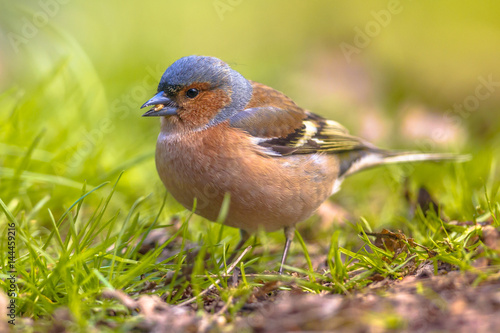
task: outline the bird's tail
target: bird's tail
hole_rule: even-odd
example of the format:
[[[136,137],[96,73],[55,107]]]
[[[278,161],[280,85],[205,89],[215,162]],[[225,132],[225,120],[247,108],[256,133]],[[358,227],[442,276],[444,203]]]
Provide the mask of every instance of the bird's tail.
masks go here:
[[[347,158],[342,160],[339,177],[345,177],[366,169],[385,164],[406,163],[428,161],[449,161],[459,163],[465,162],[471,159],[471,155],[462,155],[450,153],[430,153],[408,152],[399,152],[380,150],[369,150],[359,151],[355,153],[351,152]]]

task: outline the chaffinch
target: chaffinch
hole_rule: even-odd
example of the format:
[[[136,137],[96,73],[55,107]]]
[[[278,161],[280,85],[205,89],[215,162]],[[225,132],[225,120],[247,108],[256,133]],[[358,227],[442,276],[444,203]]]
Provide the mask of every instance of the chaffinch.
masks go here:
[[[282,93],[265,85],[245,79],[242,75],[217,58],[202,56],[188,56],[175,61],[165,72],[161,78],[156,95],[141,107],[154,106],[142,116],[161,116],[161,128],[156,147],[156,165],[159,176],[167,189],[180,204],[191,210],[197,198],[196,213],[212,221],[216,220],[226,193],[230,193],[230,204],[225,224],[240,229],[242,237],[234,252],[238,250],[248,238],[250,233],[262,228],[268,232],[284,228],[286,239],[280,270],[281,274],[294,233],[296,223],[307,220],[329,196],[338,191],[343,180],[353,173],[381,164],[416,161],[457,159],[456,155],[397,152],[383,150],[349,133],[344,127],[335,121],[326,119],[300,107]]]

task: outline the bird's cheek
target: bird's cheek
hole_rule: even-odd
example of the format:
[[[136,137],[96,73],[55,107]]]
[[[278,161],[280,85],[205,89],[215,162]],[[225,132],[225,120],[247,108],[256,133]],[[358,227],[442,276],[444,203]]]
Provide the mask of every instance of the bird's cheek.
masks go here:
[[[183,109],[178,112],[181,119],[194,125],[205,125],[212,119],[226,106],[230,103],[231,99],[228,97],[226,92],[218,88],[217,90],[211,91],[204,94],[197,99],[186,103],[183,108]]]
[[[217,89],[215,90],[209,91],[200,98],[197,102],[196,107],[200,116],[206,116],[212,118],[223,108],[230,104],[231,99],[225,91],[221,89]]]

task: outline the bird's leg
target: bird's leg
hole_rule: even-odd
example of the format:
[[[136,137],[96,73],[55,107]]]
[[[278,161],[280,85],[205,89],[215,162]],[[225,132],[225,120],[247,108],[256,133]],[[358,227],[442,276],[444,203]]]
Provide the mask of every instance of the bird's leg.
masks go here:
[[[228,260],[226,260],[226,263],[229,264],[234,260],[238,252],[243,246],[249,238],[250,236],[250,234],[242,229],[240,229],[240,235],[241,237],[239,242],[236,246]]]
[[[286,241],[282,257],[281,264],[279,271],[280,276],[281,275],[283,270],[283,265],[285,264],[290,246],[294,237],[295,230],[295,226],[284,227],[285,238],[286,236]]]

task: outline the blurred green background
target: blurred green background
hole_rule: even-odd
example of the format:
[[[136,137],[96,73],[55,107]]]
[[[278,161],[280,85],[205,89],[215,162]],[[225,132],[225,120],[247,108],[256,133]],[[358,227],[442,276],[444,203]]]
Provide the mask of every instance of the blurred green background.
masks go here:
[[[138,197],[152,195],[147,204],[153,215],[164,195],[164,189],[156,174],[153,154],[160,123],[154,119],[142,119],[139,107],[154,94],[161,74],[176,59],[190,54],[209,55],[221,58],[246,77],[264,83],[284,92],[305,108],[343,123],[354,133],[384,147],[473,153],[475,159],[454,176],[469,178],[476,189],[498,176],[498,168],[490,162],[500,151],[500,2],[496,1],[280,1],[217,0],[213,1],[108,1],[34,0],[30,1],[1,1],[0,6],[0,196],[13,207],[31,207],[46,196],[51,209],[63,211],[79,196],[83,182],[95,186],[104,181],[115,181],[120,171],[125,170],[112,205],[119,208],[129,207]],[[396,209],[402,182],[396,175],[413,173],[404,169],[399,172],[370,171],[345,183],[344,194],[334,198],[356,215],[375,216],[386,211],[388,215]],[[457,193],[449,193],[439,167],[421,166],[415,182],[433,184],[442,195],[450,195],[448,206],[453,208]],[[183,210],[170,198],[166,214]],[[469,196],[464,196],[467,205],[474,208]],[[34,152],[28,160],[23,158],[30,149]]]

